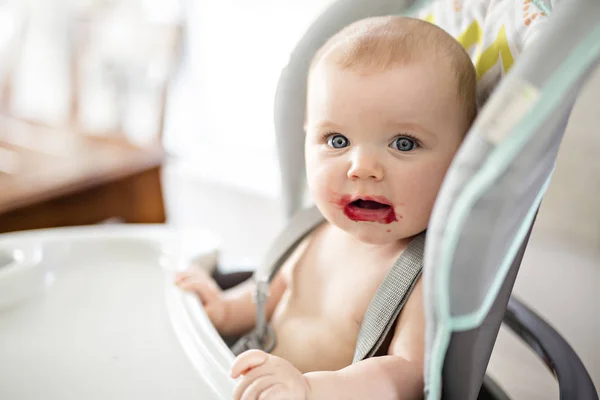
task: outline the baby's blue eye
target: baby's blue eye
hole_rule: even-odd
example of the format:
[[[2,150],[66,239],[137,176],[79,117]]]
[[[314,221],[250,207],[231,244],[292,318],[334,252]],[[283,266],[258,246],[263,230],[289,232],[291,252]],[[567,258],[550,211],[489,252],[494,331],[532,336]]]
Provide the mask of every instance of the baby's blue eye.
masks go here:
[[[334,148],[338,149],[346,147],[350,144],[349,143],[348,139],[344,136],[340,134],[337,134],[330,136],[327,141],[328,145]]]
[[[391,147],[395,149],[403,152],[407,152],[412,150],[416,148],[417,146],[416,142],[414,140],[407,137],[400,137],[398,138],[392,142]]]

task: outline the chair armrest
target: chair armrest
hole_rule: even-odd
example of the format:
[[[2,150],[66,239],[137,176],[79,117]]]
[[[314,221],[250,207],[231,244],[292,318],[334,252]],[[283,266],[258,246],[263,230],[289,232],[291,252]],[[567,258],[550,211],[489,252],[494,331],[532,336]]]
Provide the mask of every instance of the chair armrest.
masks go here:
[[[556,377],[558,381],[561,400],[575,399],[582,400],[598,400],[598,395],[593,383],[583,363],[572,348],[558,332],[538,315],[515,298],[511,296],[503,322],[531,348],[542,360]]]

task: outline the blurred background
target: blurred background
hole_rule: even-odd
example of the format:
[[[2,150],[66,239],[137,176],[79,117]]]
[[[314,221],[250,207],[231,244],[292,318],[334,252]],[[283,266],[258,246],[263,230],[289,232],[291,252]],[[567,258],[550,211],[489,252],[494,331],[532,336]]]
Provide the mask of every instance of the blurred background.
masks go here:
[[[117,222],[163,223],[186,228],[206,227],[221,237],[224,268],[253,266],[284,223],[273,123],[273,100],[278,77],[293,48],[313,19],[332,0],[254,0],[0,0],[0,233],[46,227]],[[573,112],[549,192],[545,197],[514,292],[555,326],[576,349],[600,388],[600,309],[597,294],[600,289],[600,134],[600,102],[600,69],[587,84]],[[516,399],[558,399],[556,384],[540,363],[507,332],[502,329],[489,371]]]
[[[161,180],[161,173],[172,166],[178,171],[174,174],[217,184],[274,199],[279,197],[279,178],[273,129],[273,100],[279,74],[294,46],[314,17],[330,0],[244,2],[238,1],[152,0],[0,0],[0,174],[2,193],[0,200],[0,232],[60,225],[78,225],[110,220],[129,222],[175,222],[183,220],[164,203],[172,189],[162,190],[156,185],[168,183],[173,175]]]

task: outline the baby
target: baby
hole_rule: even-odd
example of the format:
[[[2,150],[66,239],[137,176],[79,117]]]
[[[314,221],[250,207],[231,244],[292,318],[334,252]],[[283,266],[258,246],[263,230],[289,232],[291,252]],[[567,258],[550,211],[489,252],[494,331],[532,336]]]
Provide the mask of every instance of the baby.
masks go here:
[[[414,237],[426,229],[437,193],[449,164],[476,115],[476,76],[473,64],[459,43],[438,27],[423,21],[402,17],[377,17],[356,22],[332,37],[317,53],[310,68],[308,84],[305,145],[307,180],[313,200],[326,220],[293,253],[272,283],[266,312],[277,337],[277,345],[270,354],[253,349],[237,357],[232,368],[232,378],[241,377],[234,394],[235,400],[308,399],[419,399],[423,395],[424,317],[421,281],[417,282],[394,326],[385,354],[351,364],[362,319],[375,292],[388,270]],[[223,336],[238,336],[253,328],[255,321],[252,283],[248,282],[223,293],[206,273],[191,268],[177,278],[180,287],[198,294],[210,319]]]

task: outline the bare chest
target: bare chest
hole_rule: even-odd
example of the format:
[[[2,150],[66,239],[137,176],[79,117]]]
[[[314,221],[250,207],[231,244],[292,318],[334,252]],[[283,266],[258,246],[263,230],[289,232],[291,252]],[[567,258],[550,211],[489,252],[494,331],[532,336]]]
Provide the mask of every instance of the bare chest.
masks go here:
[[[274,353],[287,359],[303,371],[339,369],[351,364],[362,319],[378,287],[393,261],[361,250],[338,238],[322,234],[316,237],[303,255],[289,271],[287,290],[279,304],[273,318],[273,325],[278,336],[278,345]]]

